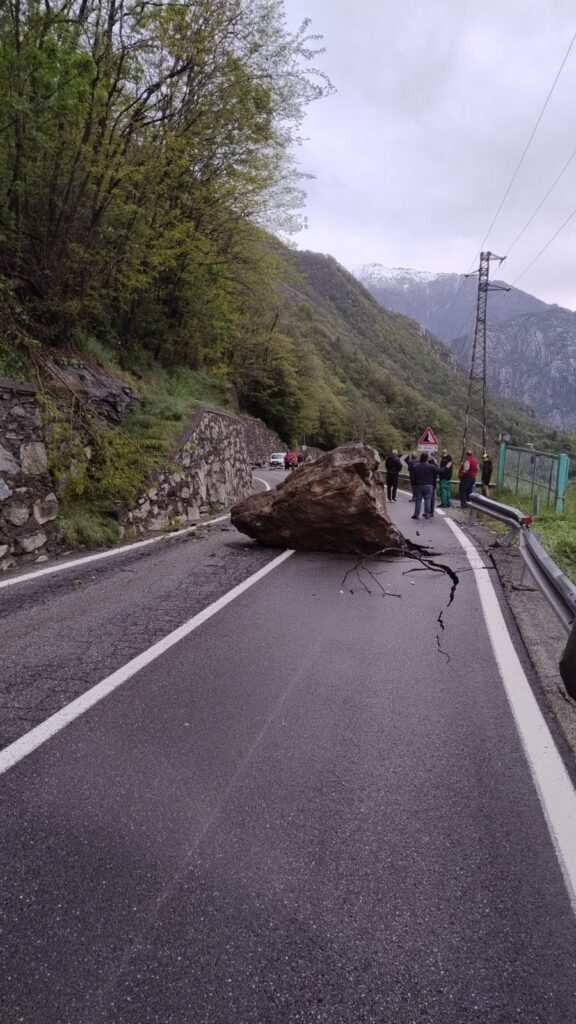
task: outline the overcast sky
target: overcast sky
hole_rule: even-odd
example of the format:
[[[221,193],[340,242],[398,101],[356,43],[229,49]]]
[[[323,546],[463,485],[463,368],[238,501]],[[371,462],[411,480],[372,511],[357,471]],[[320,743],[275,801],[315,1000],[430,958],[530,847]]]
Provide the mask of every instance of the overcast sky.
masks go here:
[[[301,167],[316,176],[308,186],[308,229],[295,238],[300,247],[331,254],[350,269],[369,262],[434,271],[468,271],[512,174],[576,29],[575,0],[329,0],[284,0],[291,28],[310,16],[313,30],[323,35],[326,52],[317,62],[332,78],[338,93],[309,107],[303,133],[307,138],[298,154]],[[576,146],[576,47],[575,43],[514,187],[485,247],[504,255]],[[548,301],[576,308],[576,214],[565,230],[517,285]],[[502,268],[502,276],[512,283],[576,206],[576,159]]]

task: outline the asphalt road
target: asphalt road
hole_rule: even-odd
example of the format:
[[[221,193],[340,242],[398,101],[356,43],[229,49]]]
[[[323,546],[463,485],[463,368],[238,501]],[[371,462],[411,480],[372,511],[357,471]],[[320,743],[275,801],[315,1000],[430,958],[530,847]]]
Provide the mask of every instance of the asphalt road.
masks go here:
[[[460,575],[455,600],[437,625],[451,588],[446,577],[430,572],[407,573],[413,563],[388,562],[374,579],[346,556],[297,553],[91,709],[0,777],[0,1019],[3,1024],[404,1024],[423,1021],[439,1024],[572,1024],[576,1018],[576,921],[487,636],[474,578],[446,521],[411,522],[409,501],[401,497],[393,514],[406,534],[433,547]],[[11,692],[25,689],[30,674],[37,694],[48,663],[65,690],[76,673],[85,687],[185,620],[223,588],[202,584],[212,553],[241,579],[273,557],[225,531],[199,542],[174,542],[144,558],[130,556],[128,575],[109,563],[78,584],[54,576],[4,592],[4,625],[20,624],[3,635],[3,665],[20,664]]]

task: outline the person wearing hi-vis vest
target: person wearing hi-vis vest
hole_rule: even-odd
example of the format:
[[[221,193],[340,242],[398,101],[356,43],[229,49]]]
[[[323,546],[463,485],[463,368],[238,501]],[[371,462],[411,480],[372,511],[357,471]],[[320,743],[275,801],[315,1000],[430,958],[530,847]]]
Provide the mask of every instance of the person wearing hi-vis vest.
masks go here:
[[[461,508],[467,507],[469,499],[474,488],[478,471],[478,463],[471,450],[467,450],[465,457],[459,468],[459,495]]]

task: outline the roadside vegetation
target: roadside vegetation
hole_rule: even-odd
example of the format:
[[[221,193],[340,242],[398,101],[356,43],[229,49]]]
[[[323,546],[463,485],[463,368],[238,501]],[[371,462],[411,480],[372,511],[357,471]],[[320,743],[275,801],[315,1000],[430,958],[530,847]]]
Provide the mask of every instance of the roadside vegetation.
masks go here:
[[[56,482],[62,509],[60,520],[66,541],[73,547],[94,547],[112,544],[120,538],[117,512],[123,504],[132,501],[158,466],[167,465],[182,433],[196,409],[207,404],[228,411],[232,408],[227,390],[203,375],[181,368],[170,373],[153,364],[147,372],[139,372],[137,378],[125,371],[121,376],[137,395],[137,402],[118,429],[103,428],[96,420],[83,417],[83,429],[89,426],[91,438],[89,461],[84,446],[74,443],[74,426],[62,447],[62,418],[56,405],[47,408],[47,421],[53,414],[52,442],[49,448],[50,467]],[[105,350],[100,347],[98,363],[114,373],[114,365]]]
[[[506,488],[494,488],[493,495],[495,499],[519,508],[532,516],[531,531],[538,536],[542,545],[550,556],[568,577],[576,584],[576,485],[572,484],[568,488],[563,511],[560,515],[550,509],[545,509],[537,515],[533,514],[531,501]],[[507,532],[507,526],[482,516],[484,524],[489,526],[493,531],[501,534]]]

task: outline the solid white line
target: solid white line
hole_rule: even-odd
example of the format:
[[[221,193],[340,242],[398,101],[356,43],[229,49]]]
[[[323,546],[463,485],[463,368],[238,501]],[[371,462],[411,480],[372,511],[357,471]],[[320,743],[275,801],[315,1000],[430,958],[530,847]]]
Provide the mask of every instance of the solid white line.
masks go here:
[[[109,558],[147,546],[162,541],[194,532],[200,526],[208,526],[229,519],[229,513],[194,525],[186,528],[128,544],[101,552],[60,563],[4,580],[0,582],[0,589],[6,588],[51,574],[57,573],[99,560]]]
[[[52,565],[0,581],[0,589],[6,588],[30,581],[48,575],[57,573],[96,561],[113,557],[117,555],[142,548],[164,540],[186,535],[197,530],[199,526],[207,526],[227,520],[230,516],[226,514],[185,528],[127,544],[90,555],[81,557]],[[271,489],[269,484],[260,478],[254,477],[264,484],[267,490]]]
[[[271,486],[264,479],[254,476],[254,479],[263,484],[264,484],[265,490],[267,491],[271,490]]]
[[[490,578],[479,552],[458,526],[447,517],[447,524],[463,548],[474,575],[489,636],[504,687],[544,813],[573,908],[576,913],[576,793],[529,683],[515,649]]]
[[[190,634],[202,624],[272,571],[294,553],[292,550],[287,550],[192,618],[110,675],[0,752],[0,774],[8,770],[74,720]]]

